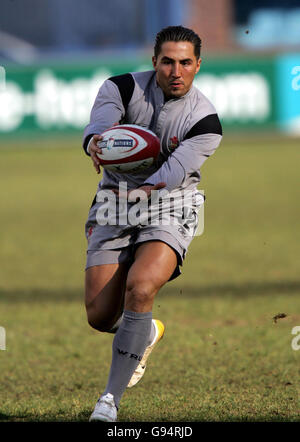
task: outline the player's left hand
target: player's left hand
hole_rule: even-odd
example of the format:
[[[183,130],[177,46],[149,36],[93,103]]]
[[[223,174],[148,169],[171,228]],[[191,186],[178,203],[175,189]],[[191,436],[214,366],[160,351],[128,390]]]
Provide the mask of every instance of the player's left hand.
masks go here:
[[[165,182],[161,182],[155,185],[146,185],[139,187],[135,189],[132,189],[126,193],[126,192],[123,193],[118,190],[120,189],[112,189],[113,192],[120,198],[127,198],[129,202],[139,202],[137,201],[148,199],[151,195],[151,191],[159,190],[166,187],[166,183]]]

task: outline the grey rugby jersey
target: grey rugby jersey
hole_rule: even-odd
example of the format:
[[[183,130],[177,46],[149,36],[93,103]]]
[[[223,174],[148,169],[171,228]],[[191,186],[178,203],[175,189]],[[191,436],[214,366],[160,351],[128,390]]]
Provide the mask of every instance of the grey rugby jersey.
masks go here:
[[[215,109],[209,100],[194,86],[183,96],[165,101],[163,92],[156,82],[156,72],[152,71],[131,73],[113,77],[106,80],[100,88],[91,112],[90,122],[84,130],[83,145],[86,152],[88,142],[93,134],[100,134],[117,122],[123,124],[135,124],[151,130],[161,139],[161,151],[157,163],[146,170],[133,174],[120,174],[103,169],[103,177],[99,185],[101,189],[118,187],[119,181],[126,181],[129,189],[136,188],[144,183],[155,184],[163,181],[167,184],[166,188],[169,192],[187,189],[194,189],[200,181],[200,169],[205,160],[214,153],[222,138],[222,128]]]

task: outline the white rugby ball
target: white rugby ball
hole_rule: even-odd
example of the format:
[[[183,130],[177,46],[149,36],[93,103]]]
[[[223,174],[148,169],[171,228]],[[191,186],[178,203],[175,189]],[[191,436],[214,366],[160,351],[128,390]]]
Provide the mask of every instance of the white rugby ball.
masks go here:
[[[149,167],[153,164],[160,151],[160,140],[153,132],[137,125],[124,124],[112,127],[101,134],[103,139],[96,144],[102,149],[102,154],[96,153],[100,160],[100,164],[106,169],[118,173],[136,173]]]

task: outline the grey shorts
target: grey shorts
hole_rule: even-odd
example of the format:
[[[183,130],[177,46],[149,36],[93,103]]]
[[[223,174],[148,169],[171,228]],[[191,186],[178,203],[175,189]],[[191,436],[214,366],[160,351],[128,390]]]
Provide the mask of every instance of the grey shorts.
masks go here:
[[[102,203],[98,203],[95,198],[89,212],[88,219],[85,226],[85,232],[88,243],[87,254],[86,269],[93,266],[107,264],[126,263],[133,263],[135,252],[139,245],[148,241],[162,241],[171,247],[175,252],[177,256],[177,266],[170,280],[175,278],[180,275],[181,271],[179,266],[182,266],[188,247],[194,236],[198,222],[198,207],[190,207],[188,223],[186,217],[180,222],[163,224],[161,221],[158,225],[148,224],[144,225],[142,224],[132,225],[128,224],[122,225],[115,223],[111,225],[107,223],[104,225],[99,223],[99,214],[102,208]]]

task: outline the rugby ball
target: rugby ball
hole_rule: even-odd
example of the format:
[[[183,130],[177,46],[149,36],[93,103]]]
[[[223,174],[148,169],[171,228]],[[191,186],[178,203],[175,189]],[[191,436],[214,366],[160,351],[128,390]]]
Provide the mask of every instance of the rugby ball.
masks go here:
[[[126,124],[114,126],[100,134],[104,138],[96,144],[102,149],[102,154],[96,153],[100,160],[100,164],[106,169],[118,173],[136,173],[148,168],[153,164],[160,151],[160,140],[153,132],[137,125]]]

